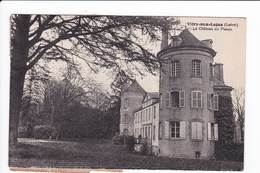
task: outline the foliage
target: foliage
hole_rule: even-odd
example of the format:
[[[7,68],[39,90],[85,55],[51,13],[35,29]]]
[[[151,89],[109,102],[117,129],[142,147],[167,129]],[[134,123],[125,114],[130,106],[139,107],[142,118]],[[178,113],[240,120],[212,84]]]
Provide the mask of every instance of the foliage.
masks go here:
[[[35,126],[34,131],[34,137],[37,139],[44,139],[55,138],[57,134],[57,130],[53,127],[49,125],[42,125],[40,126]]]
[[[241,141],[244,141],[244,129],[245,113],[245,92],[242,88],[241,90],[235,90],[233,94],[233,98],[234,112],[236,115],[237,121],[239,125],[240,129],[239,127],[241,134]]]
[[[74,65],[81,61],[85,62],[88,67],[94,72],[98,72],[99,68],[109,69],[117,74],[119,71],[123,71],[129,76],[133,77],[136,72],[143,75],[143,71],[147,71],[153,73],[158,69],[159,65],[158,60],[154,54],[146,47],[141,44],[142,41],[139,35],[146,35],[147,39],[146,43],[153,42],[160,40],[159,32],[163,29],[171,29],[171,27],[180,24],[174,18],[168,17],[154,17],[132,16],[84,16],[78,15],[74,16],[54,15],[11,15],[11,56],[10,109],[10,133],[9,138],[10,142],[17,142],[17,138],[19,121],[19,117],[21,110],[21,106],[25,77],[29,70],[42,60],[48,61],[55,60],[61,60]],[[62,118],[64,115],[62,109]]]
[[[27,127],[25,126],[21,127],[19,127],[18,130],[18,137],[21,138],[25,138],[29,137]]]
[[[218,141],[215,142],[215,155],[218,160],[230,160],[233,158],[229,158],[235,153],[233,137],[234,137],[234,130],[235,124],[233,114],[233,108],[232,101],[231,97],[219,95],[219,110],[214,112],[216,122],[218,125],[218,131],[219,129],[218,136],[219,136]]]
[[[134,136],[125,136],[125,143],[127,146],[128,151],[133,151],[134,150],[135,140]]]

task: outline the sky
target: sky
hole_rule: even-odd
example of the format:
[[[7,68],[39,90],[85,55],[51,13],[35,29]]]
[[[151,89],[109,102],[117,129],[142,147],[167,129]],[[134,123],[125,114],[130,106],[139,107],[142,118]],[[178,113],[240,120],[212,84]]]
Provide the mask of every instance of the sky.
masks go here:
[[[246,18],[210,18],[188,17],[177,17],[183,25],[187,26],[190,32],[194,35],[200,40],[211,39],[213,42],[212,48],[217,52],[216,56],[214,58],[214,62],[220,63],[224,64],[224,80],[227,85],[231,86],[235,89],[239,90],[245,88],[245,80],[246,42]],[[149,92],[158,92],[159,88],[159,76],[154,76],[150,74],[145,75],[147,76],[136,76],[136,79],[145,90]],[[100,73],[95,75],[90,73],[85,69],[86,71],[82,73],[88,73],[92,76],[97,80],[105,85],[109,89],[109,85],[113,79],[107,77],[105,73],[100,72]],[[153,53],[158,53],[160,50],[160,41],[157,44],[150,47],[153,51]],[[199,25],[202,24],[202,26]]]

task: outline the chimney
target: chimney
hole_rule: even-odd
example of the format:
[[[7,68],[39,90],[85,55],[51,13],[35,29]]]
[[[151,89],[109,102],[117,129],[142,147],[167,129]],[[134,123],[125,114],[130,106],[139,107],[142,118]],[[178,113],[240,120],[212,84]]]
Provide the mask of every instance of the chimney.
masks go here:
[[[223,64],[219,63],[216,63],[213,65],[214,69],[214,77],[220,81],[224,83],[223,70]]]
[[[214,42],[210,39],[206,39],[208,40],[203,40],[200,42],[206,46],[206,47],[211,48],[212,48],[212,43]]]
[[[171,39],[171,47],[176,47],[180,45],[182,41],[182,39],[178,36],[172,36]]]
[[[161,50],[165,49],[168,45],[168,30],[164,28],[162,30],[162,39],[161,46]]]

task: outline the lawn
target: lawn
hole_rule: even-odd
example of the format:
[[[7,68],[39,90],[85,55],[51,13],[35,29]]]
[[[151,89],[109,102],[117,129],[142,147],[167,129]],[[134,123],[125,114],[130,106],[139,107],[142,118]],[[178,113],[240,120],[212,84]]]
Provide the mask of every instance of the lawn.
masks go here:
[[[193,159],[186,159],[170,158],[151,156],[141,156],[128,151],[121,145],[112,145],[110,140],[85,139],[80,141],[72,140],[65,140],[61,141],[51,140],[41,140],[37,141],[33,139],[19,139],[19,144],[11,145],[9,149],[9,163],[10,167],[52,167],[59,168],[63,167],[76,168],[74,167],[83,168],[96,168],[119,169],[162,169],[185,170],[232,170],[236,171],[243,170],[243,163],[237,162],[228,162],[211,160]]]

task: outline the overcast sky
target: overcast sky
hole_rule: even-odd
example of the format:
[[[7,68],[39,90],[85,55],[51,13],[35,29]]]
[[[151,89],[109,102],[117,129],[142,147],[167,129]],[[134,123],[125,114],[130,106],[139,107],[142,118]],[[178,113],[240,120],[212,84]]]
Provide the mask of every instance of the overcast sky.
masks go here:
[[[179,17],[182,23],[186,25],[191,22],[194,23],[204,23],[220,25],[222,24],[225,27],[218,26],[217,28],[220,30],[215,30],[216,27],[210,26],[202,28],[201,26],[189,26],[189,30],[200,40],[209,39],[213,39],[213,48],[217,53],[214,59],[214,62],[223,63],[224,65],[224,80],[226,84],[231,86],[236,89],[240,89],[245,87],[245,34],[245,19],[241,18],[183,18]],[[140,79],[138,80],[144,88],[148,91],[158,91],[158,76],[147,76],[142,80]],[[159,52],[159,45],[157,49]],[[231,26],[225,26],[225,24]]]
[[[240,89],[245,87],[245,55],[246,57],[245,46],[246,42],[245,23],[246,22],[245,18],[202,18],[188,17],[190,18],[177,17],[180,19],[181,23],[187,26],[191,33],[195,35],[199,40],[212,39],[213,43],[212,47],[217,53],[214,58],[214,62],[223,63],[224,65],[224,80],[227,85],[231,86],[236,89]],[[148,74],[144,77],[138,76],[136,78],[137,80],[146,91],[159,91],[159,77]],[[105,74],[101,72],[102,73],[93,76],[99,81],[103,83],[108,86],[112,80],[107,78]],[[154,53],[157,53],[160,49],[160,43],[152,47]],[[213,26],[194,26],[201,23]]]

